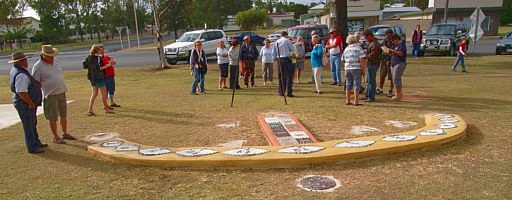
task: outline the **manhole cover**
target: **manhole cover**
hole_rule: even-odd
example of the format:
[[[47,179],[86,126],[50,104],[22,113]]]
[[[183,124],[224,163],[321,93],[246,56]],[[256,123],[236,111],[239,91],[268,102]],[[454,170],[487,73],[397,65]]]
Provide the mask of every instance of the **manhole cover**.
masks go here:
[[[298,180],[298,186],[308,191],[325,192],[331,192],[335,190],[337,188],[341,186],[341,182],[333,177],[331,176],[327,176],[309,175],[311,176],[306,176],[301,179]]]

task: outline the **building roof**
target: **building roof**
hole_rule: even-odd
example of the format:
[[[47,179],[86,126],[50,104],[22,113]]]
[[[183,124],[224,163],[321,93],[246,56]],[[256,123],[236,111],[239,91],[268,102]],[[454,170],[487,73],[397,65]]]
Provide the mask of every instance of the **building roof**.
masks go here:
[[[387,7],[383,9],[383,11],[384,13],[389,12],[417,12],[422,10],[416,7]]]
[[[324,4],[319,4],[309,9],[310,10],[323,10],[325,6]]]
[[[383,14],[382,10],[374,10],[372,11],[350,11],[347,13],[347,17],[362,17],[375,16],[379,16]]]

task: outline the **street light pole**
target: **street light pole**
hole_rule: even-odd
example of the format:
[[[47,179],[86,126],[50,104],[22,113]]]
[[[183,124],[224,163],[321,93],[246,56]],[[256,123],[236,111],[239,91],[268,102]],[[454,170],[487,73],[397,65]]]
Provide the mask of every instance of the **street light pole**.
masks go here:
[[[137,43],[139,49],[140,47],[139,35],[138,28],[138,23],[137,14],[135,6],[135,0],[131,1],[133,2],[133,6],[135,19],[136,32],[137,36]]]

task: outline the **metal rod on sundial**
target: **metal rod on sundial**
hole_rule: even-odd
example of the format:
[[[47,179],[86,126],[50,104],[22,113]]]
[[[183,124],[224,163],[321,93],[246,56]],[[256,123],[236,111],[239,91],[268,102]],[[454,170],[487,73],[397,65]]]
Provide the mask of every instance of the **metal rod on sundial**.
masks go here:
[[[235,81],[234,86],[231,87],[233,87],[231,103],[231,107],[233,107],[235,92],[236,88],[237,90],[238,85],[239,75],[238,76],[239,70],[239,66],[241,50],[241,46],[240,45],[239,49],[237,61],[235,77]]]
[[[280,76],[279,80],[281,85],[280,90],[282,93],[284,100],[286,106],[287,104],[286,94],[284,83],[284,70],[283,70],[281,62],[280,57],[279,42],[278,44],[277,40],[275,46],[276,44],[277,54],[277,60],[278,68]]]

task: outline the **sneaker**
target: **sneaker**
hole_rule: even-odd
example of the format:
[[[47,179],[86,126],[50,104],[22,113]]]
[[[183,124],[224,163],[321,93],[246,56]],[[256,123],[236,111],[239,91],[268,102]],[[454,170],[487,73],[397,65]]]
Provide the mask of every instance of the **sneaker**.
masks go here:
[[[383,94],[383,89],[379,88],[376,89],[376,94]]]
[[[323,92],[322,91],[318,91],[318,94],[323,94]]]
[[[395,95],[393,91],[391,90],[390,89],[387,95],[389,97],[394,97]]]
[[[465,69],[463,69],[462,72],[467,72],[467,70]]]
[[[451,72],[456,72],[454,68],[451,68]]]
[[[337,85],[337,83],[334,83],[334,82],[329,85]]]

